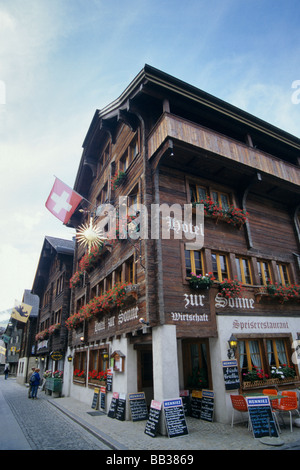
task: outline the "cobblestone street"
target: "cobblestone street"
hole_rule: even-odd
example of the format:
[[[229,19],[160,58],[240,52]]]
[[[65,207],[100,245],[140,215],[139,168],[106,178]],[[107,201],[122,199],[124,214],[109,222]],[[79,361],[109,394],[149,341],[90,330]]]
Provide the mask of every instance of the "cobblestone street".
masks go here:
[[[16,380],[11,378],[5,381],[3,375],[0,378],[0,390],[5,400],[8,404],[20,427],[32,450],[109,450],[111,449],[58,410],[46,400],[44,392],[39,392],[37,400],[28,399],[28,388],[16,385]],[[1,429],[1,434],[6,432],[5,429]],[[1,436],[0,439],[0,449],[2,449],[1,444]]]

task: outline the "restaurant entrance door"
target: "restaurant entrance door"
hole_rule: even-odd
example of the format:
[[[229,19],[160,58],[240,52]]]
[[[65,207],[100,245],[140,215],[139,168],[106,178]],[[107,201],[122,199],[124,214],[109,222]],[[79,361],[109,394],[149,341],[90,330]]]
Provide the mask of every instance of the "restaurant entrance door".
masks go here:
[[[138,392],[145,392],[146,399],[147,405],[150,405],[151,401],[153,397],[153,372],[152,349],[152,344],[147,345],[139,346],[138,350]]]
[[[210,360],[208,339],[205,338],[201,339],[195,338],[193,339],[184,339],[182,343],[183,362],[184,384],[185,388],[190,390],[211,389],[211,375]]]

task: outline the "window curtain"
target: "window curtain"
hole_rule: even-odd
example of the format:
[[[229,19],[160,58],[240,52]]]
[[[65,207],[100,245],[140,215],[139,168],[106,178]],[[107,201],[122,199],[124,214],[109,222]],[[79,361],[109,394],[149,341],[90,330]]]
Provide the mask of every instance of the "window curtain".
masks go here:
[[[261,362],[259,345],[257,341],[249,341],[250,354],[252,363],[256,367],[261,368]]]
[[[277,352],[278,358],[280,365],[285,364],[287,364],[287,359],[286,357],[284,345],[284,341],[280,339],[277,339],[275,340]]]
[[[245,350],[245,342],[243,341],[239,341],[238,344],[239,353],[240,365],[241,370],[243,367],[244,358]]]

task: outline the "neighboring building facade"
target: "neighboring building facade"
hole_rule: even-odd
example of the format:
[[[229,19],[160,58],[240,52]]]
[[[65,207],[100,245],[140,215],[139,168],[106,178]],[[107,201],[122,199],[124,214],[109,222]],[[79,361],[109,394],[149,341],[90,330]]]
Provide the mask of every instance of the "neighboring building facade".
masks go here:
[[[28,375],[33,367],[37,367],[37,358],[35,354],[35,338],[37,325],[37,321],[39,310],[39,298],[37,295],[33,295],[29,289],[24,291],[22,302],[27,305],[31,305],[32,307],[29,317],[26,323],[23,324],[23,330],[21,338],[20,347],[18,366],[17,381],[21,384],[28,383]]]
[[[70,301],[70,289],[69,282],[72,275],[74,248],[74,241],[58,238],[46,236],[43,245],[31,293],[39,297],[40,301],[39,308],[39,312],[35,337],[35,348],[36,366],[40,368],[42,373],[46,370],[59,370],[63,371],[64,367],[65,354],[67,347],[68,332],[66,327],[65,322],[69,315]]]
[[[104,226],[108,239],[98,251],[95,247],[89,255],[85,246],[76,242],[69,323],[69,355],[73,357],[68,369],[71,384],[68,392],[74,397],[87,402],[91,402],[95,385],[107,369],[113,370],[113,386],[107,397],[108,404],[112,393],[145,392],[148,405],[152,399],[160,401],[178,397],[183,390],[213,389],[215,396],[215,420],[227,423],[231,412],[230,393],[247,390],[249,373],[257,367],[270,377],[263,384],[273,385],[276,381],[274,370],[289,365],[292,377],[280,381],[281,386],[292,388],[299,384],[298,364],[293,362],[294,344],[300,334],[299,319],[299,231],[300,175],[299,160],[300,140],[188,84],[146,65],[117,100],[95,114],[83,145],[83,153],[74,187],[91,205],[85,204],[72,217],[72,226],[80,230],[81,224]],[[152,211],[163,203],[168,210],[174,203],[183,208],[185,204],[193,204],[193,217],[188,224],[181,217],[182,213],[170,210],[164,214],[170,239],[158,236],[153,227]],[[228,341],[232,334],[237,340],[236,356],[240,387],[232,391],[225,388],[223,363],[228,357]],[[104,213],[111,207],[118,207],[118,220],[122,211],[119,197],[132,211],[125,220],[134,237],[123,238],[124,234],[120,229],[117,239],[112,238],[111,219]],[[197,279],[192,274],[214,276],[213,284],[206,289],[192,287],[190,282]],[[225,279],[236,280],[244,287],[238,298],[234,294],[234,282],[229,282],[226,288],[231,292],[221,290]],[[191,247],[190,237],[203,230],[204,236],[203,246]],[[196,210],[205,201],[204,227],[196,218]],[[40,323],[45,321],[50,312],[41,310]],[[148,232],[145,237],[143,218],[147,214]],[[260,390],[262,384],[256,382],[253,386]]]

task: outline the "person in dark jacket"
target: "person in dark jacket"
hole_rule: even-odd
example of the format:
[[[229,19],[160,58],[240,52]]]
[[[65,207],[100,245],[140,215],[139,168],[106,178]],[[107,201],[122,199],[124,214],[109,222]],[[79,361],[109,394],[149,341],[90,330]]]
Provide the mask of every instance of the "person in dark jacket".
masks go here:
[[[40,377],[39,373],[40,369],[35,369],[35,370],[30,379],[31,389],[31,397],[32,399],[37,398],[37,393],[40,382]]]
[[[7,364],[6,363],[4,371],[5,379],[6,380],[7,380],[9,372],[9,365]]]
[[[29,382],[28,397],[29,398],[31,398],[32,388],[31,378],[35,370],[35,368],[32,368],[31,371],[28,376]]]

